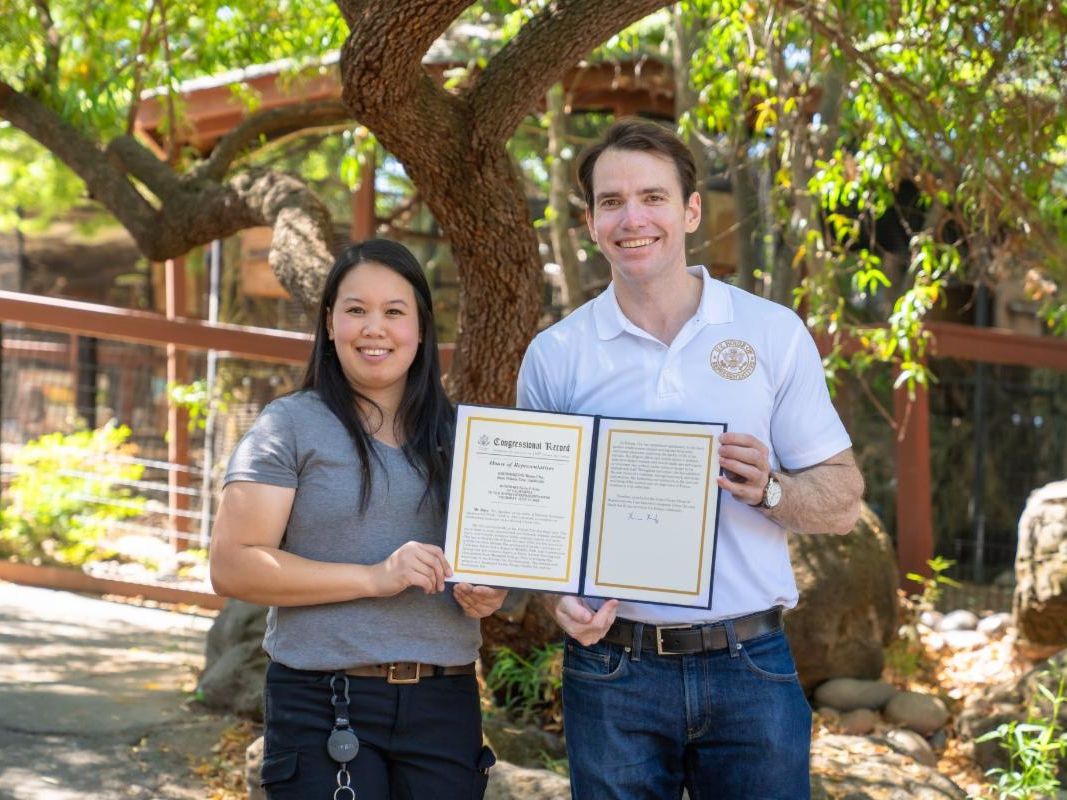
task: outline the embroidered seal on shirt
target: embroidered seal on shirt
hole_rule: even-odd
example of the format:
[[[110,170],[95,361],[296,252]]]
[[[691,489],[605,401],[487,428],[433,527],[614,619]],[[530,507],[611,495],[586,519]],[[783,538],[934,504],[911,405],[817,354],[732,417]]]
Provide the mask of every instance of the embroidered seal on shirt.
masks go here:
[[[754,348],[745,341],[734,339],[720,341],[713,349],[710,356],[710,366],[721,377],[731,380],[744,380],[754,373],[757,363],[757,357]]]

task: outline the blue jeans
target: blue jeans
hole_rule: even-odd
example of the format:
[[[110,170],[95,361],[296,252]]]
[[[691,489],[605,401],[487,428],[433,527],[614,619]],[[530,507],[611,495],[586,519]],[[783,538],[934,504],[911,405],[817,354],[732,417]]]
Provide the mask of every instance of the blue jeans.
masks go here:
[[[564,655],[563,706],[573,797],[578,800],[678,800],[684,786],[693,800],[806,800],[810,797],[809,766],[811,712],[798,679],[785,633],[778,631],[740,643],[738,647],[690,655],[664,655],[602,642],[586,648],[568,637]]]

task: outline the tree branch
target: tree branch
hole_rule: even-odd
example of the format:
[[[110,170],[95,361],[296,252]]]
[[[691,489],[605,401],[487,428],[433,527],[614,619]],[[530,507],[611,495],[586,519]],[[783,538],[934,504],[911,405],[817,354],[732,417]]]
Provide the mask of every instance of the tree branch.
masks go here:
[[[102,151],[53,111],[37,101],[20,93],[7,83],[0,81],[0,116],[25,133],[54,154],[84,181],[91,196],[107,207],[132,234],[144,251],[150,250],[156,213],[147,201],[134,187],[120,169],[110,162]]]
[[[124,135],[116,138],[109,143],[105,151],[108,158],[125,172],[142,182],[156,197],[161,199],[174,192],[181,190],[182,180],[169,165],[158,158],[132,136]]]
[[[147,53],[148,44],[152,31],[152,19],[159,0],[153,0],[143,21],[140,35],[137,53],[133,61],[133,88],[131,93],[132,99],[127,115],[126,135],[133,133],[135,127],[136,119],[140,106],[144,66],[147,61],[143,56]]]
[[[190,178],[222,180],[231,165],[244,151],[264,137],[268,138],[300,129],[332,125],[352,119],[351,114],[340,100],[327,99],[274,108],[252,114],[217,142],[209,157],[195,166],[190,172]]]
[[[479,141],[494,142],[506,140],[549,88],[561,79],[565,71],[600,43],[621,29],[668,4],[665,0],[557,0],[548,5],[539,15],[524,25],[516,36],[493,57],[485,70],[480,73],[470,91],[470,101],[475,119],[476,148]]]
[[[424,75],[422,60],[430,46],[445,32],[457,16],[470,4],[468,0],[409,0],[400,4],[393,0],[335,0],[351,31],[342,49],[341,61],[343,66],[345,90],[344,99],[349,108],[354,108],[348,87],[353,85],[348,76],[354,76],[356,81],[371,81],[382,88],[376,101],[384,107],[403,101],[420,76]]]

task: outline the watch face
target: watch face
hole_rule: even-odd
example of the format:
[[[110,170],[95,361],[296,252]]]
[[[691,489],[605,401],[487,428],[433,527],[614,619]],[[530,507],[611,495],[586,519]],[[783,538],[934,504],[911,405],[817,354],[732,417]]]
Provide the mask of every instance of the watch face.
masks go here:
[[[773,477],[769,479],[765,490],[763,502],[764,506],[768,508],[774,508],[780,502],[782,494],[781,484]]]

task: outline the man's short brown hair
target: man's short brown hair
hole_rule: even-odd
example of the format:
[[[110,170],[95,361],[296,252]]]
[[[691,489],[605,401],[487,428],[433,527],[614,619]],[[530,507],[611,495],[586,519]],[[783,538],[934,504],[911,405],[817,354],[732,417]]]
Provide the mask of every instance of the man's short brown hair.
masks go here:
[[[593,173],[597,160],[606,150],[624,150],[648,152],[668,158],[674,163],[683,194],[683,204],[696,190],[696,169],[694,159],[686,144],[671,131],[657,123],[637,118],[628,118],[617,121],[610,127],[599,141],[586,148],[579,157],[577,168],[578,181],[588,208],[591,213],[594,207],[595,193],[593,183]]]

